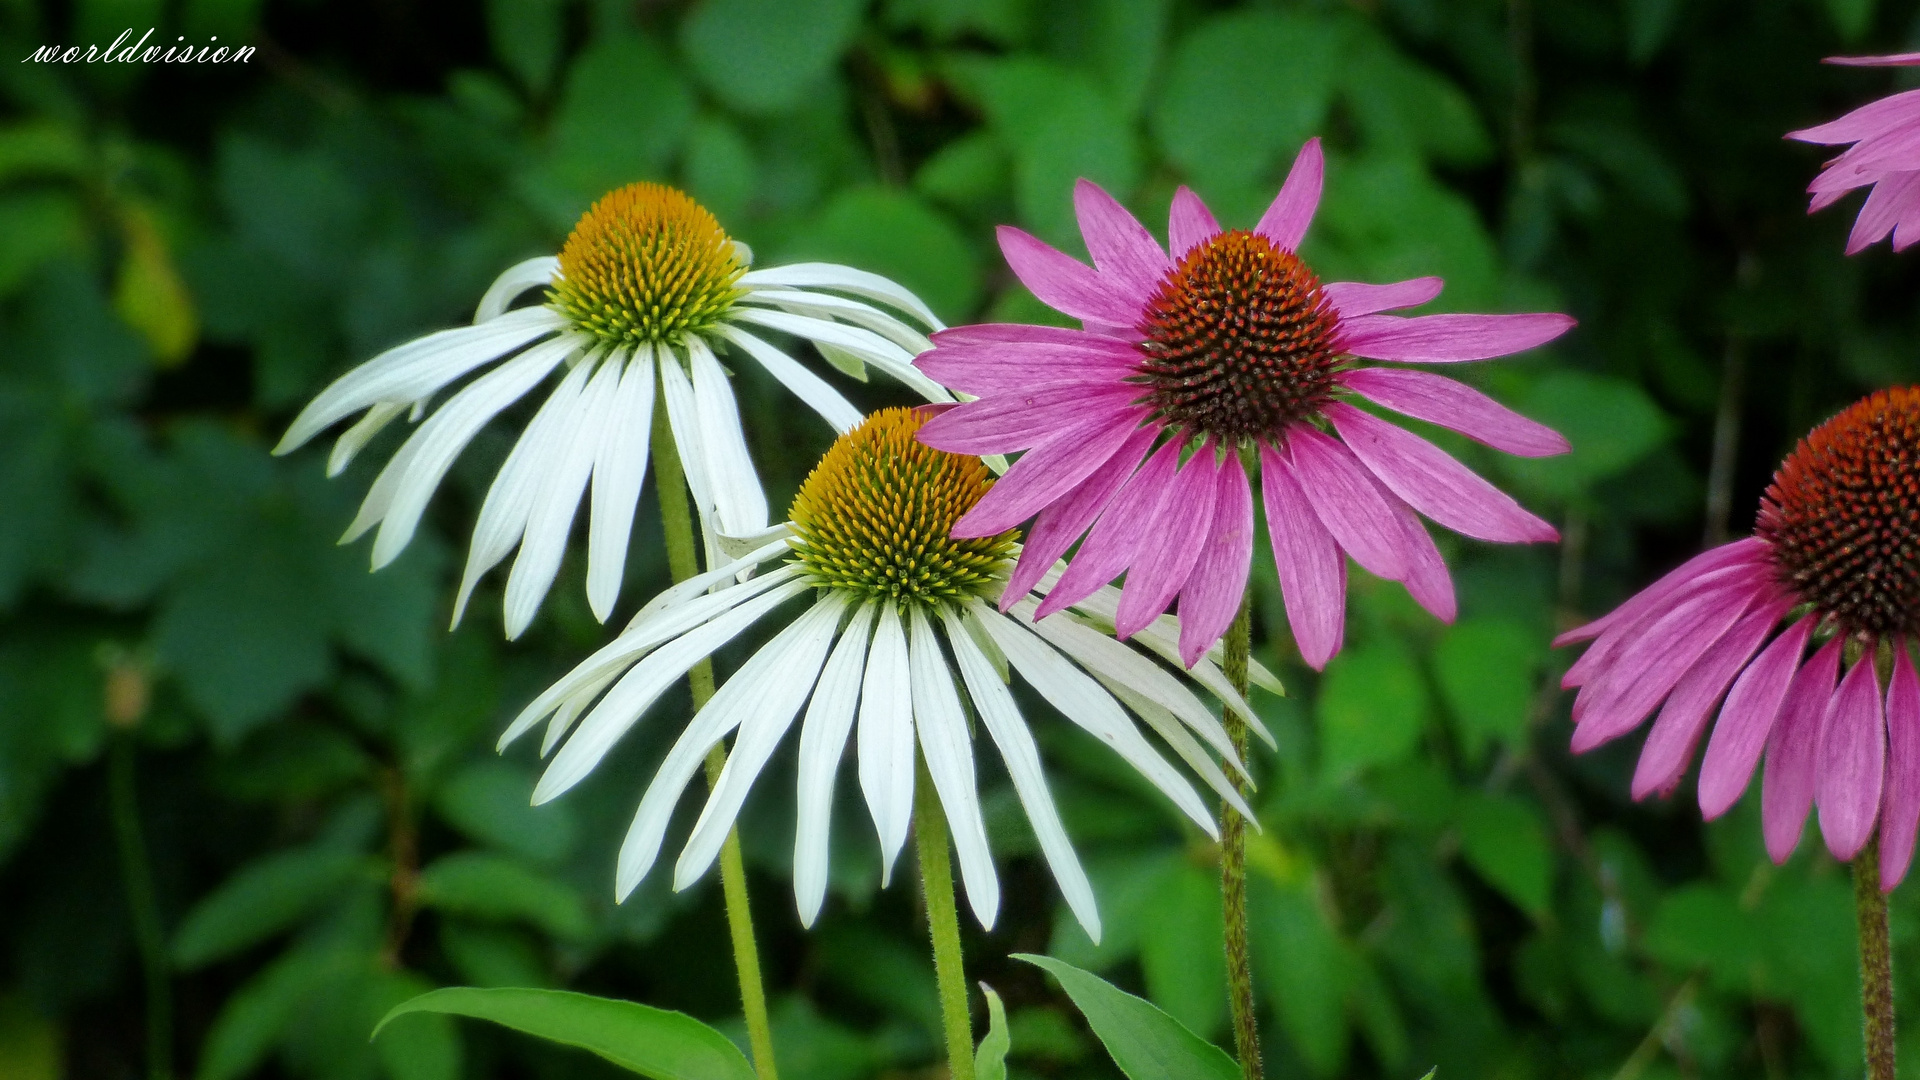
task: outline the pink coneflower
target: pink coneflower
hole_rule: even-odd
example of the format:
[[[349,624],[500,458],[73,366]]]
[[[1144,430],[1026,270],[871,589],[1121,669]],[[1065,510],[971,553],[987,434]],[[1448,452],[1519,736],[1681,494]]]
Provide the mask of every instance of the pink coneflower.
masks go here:
[[[1840,860],[1852,859],[1881,826],[1880,886],[1890,890],[1908,870],[1920,821],[1920,686],[1907,643],[1920,623],[1920,387],[1877,391],[1812,431],[1783,463],[1761,503],[1754,536],[1701,553],[1604,617],[1558,638],[1557,645],[1595,640],[1562,682],[1581,688],[1575,703],[1573,750],[1586,751],[1633,730],[1665,699],[1641,754],[1631,788],[1636,799],[1675,788],[1724,693],[1702,764],[1697,798],[1705,818],[1719,817],[1741,797],[1764,750],[1763,827],[1769,855],[1782,863],[1796,847],[1806,816],[1815,804],[1828,849]]]
[[[1356,366],[1355,359],[1444,364],[1503,356],[1553,340],[1574,324],[1561,314],[1390,316],[1379,312],[1425,304],[1442,291],[1437,276],[1381,285],[1322,282],[1295,253],[1320,200],[1324,162],[1317,138],[1305,144],[1276,199],[1253,230],[1222,230],[1197,195],[1182,186],[1171,204],[1170,254],[1114,199],[1085,179],[1076,186],[1075,205],[1091,268],[1015,228],[1001,227],[998,240],[1012,270],[1039,299],[1084,323],[1084,331],[1020,325],[980,325],[944,331],[915,363],[945,385],[981,398],[951,409],[921,429],[922,442],[960,454],[1026,453],[954,530],[957,537],[991,536],[1038,515],[1002,603],[1021,598],[1083,533],[1087,537],[1039,616],[1069,605],[1127,571],[1115,627],[1124,639],[1179,601],[1182,657],[1190,664],[1223,635],[1239,606],[1251,565],[1255,509],[1242,454],[1257,451],[1270,531],[1288,616],[1304,659],[1318,670],[1341,648],[1348,555],[1382,578],[1400,581],[1433,615],[1451,621],[1456,603],[1446,567],[1413,510],[1468,536],[1509,543],[1554,540],[1554,529],[1432,444],[1349,403],[1350,394],[1524,457],[1563,453],[1566,440],[1455,380],[1417,370]]]
[[[1873,188],[1862,206],[1848,240],[1845,253],[1852,255],[1892,234],[1894,251],[1902,251],[1920,240],[1920,90],[1910,90],[1877,100],[1826,124],[1789,133],[1787,138],[1821,145],[1853,145],[1831,161],[1806,189],[1811,195],[1809,214],[1826,208],[1857,187]],[[1920,52],[1883,56],[1827,58],[1826,63],[1851,66],[1920,66]]]

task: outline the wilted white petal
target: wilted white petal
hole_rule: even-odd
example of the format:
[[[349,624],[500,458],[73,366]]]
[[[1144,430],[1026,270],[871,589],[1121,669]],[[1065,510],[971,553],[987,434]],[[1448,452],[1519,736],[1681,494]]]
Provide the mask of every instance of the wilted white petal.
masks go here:
[[[529,289],[552,284],[559,276],[559,258],[549,255],[530,258],[509,268],[496,279],[483,296],[476,310],[474,323],[478,324],[490,321],[502,315],[516,298]]]

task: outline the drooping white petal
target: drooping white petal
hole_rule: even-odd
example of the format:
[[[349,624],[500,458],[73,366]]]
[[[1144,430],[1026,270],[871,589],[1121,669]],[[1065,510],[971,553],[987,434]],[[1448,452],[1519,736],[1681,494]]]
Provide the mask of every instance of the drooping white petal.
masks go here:
[[[931,401],[945,402],[954,400],[951,393],[911,364],[912,355],[897,345],[868,330],[831,321],[770,309],[742,307],[734,309],[736,321],[752,323],[795,335],[818,343],[823,342],[837,346],[895,378]]]
[[[1135,692],[1125,685],[1107,678],[1096,672],[1094,677],[1125,706],[1145,722],[1218,794],[1250,821],[1257,822],[1251,810],[1214,759],[1177,717],[1154,701]]]
[[[985,636],[985,631],[971,625],[943,607],[942,620],[970,699],[1001,755],[1045,857],[1070,909],[1096,945],[1101,939],[1101,924],[1092,888],[1065,831],[1048,788],[1037,748],[1010,692],[986,654],[977,645],[976,635]]]
[[[862,413],[822,379],[771,345],[735,327],[723,326],[720,332],[729,340],[745,351],[787,388],[829,422],[837,432],[844,434],[858,425],[863,418]]]
[[[781,684],[792,680],[795,653],[825,655],[826,643],[821,641],[817,607],[788,626],[754,654],[697,713],[666,756],[644,796],[618,856],[616,874],[616,896],[622,900],[652,869],[676,802],[710,749],[731,731],[756,714],[763,703],[773,697],[774,711],[796,712],[808,689],[804,686],[794,698]],[[820,661],[816,658],[806,680],[809,688]]]
[[[381,402],[371,406],[362,418],[340,435],[329,454],[326,473],[329,478],[337,476],[345,470],[360,450],[395,418],[409,409],[410,402]]]
[[[1018,621],[975,599],[968,600],[968,611],[995,640],[1016,670],[1063,715],[1107,744],[1167,796],[1211,837],[1219,837],[1212,814],[1187,782],[1144,739],[1111,694]]]
[[[412,453],[398,454],[381,476],[405,462],[389,496],[391,500],[379,517],[380,527],[373,546],[372,563],[376,570],[390,562],[409,543],[427,503],[454,460],[483,425],[538,384],[579,345],[578,340],[567,336],[533,347],[473,381],[441,406],[408,440]],[[370,491],[367,503],[373,503],[376,492]]]
[[[722,531],[738,536],[767,528],[769,513],[765,495],[747,449],[743,427],[727,376],[703,338],[691,337],[688,343],[696,405],[698,409],[717,524]]]
[[[564,318],[542,306],[512,312],[482,326],[462,327],[433,333],[390,349],[343,374],[312,400],[295,419],[273,452],[277,455],[291,452],[336,421],[381,402],[420,402],[459,377],[566,325]]]
[[[506,586],[504,597],[506,637],[515,641],[531,622],[557,574],[620,382],[621,366],[611,363],[601,363],[557,434],[563,448],[551,463],[551,472],[541,477],[528,515],[526,529]],[[593,362],[591,358],[581,361],[582,367]]]
[[[856,739],[859,780],[878,834],[882,853],[882,886],[888,883],[893,865],[908,835],[914,791],[914,735],[908,642],[896,607],[886,603],[880,613],[864,674]]]
[[[794,861],[794,889],[801,924],[811,928],[822,906],[828,882],[831,803],[836,776],[855,717],[877,603],[870,600],[857,609],[823,669],[804,719],[798,754],[798,806]]]
[[[603,624],[611,615],[621,589],[632,526],[648,462],[656,377],[651,347],[643,344],[625,364],[615,400],[602,435],[593,466],[591,519],[589,527],[587,589],[590,609]]]
[[[570,437],[567,425],[593,372],[593,364],[582,361],[569,370],[538,410],[500,468],[485,497],[472,534],[467,559],[453,609],[452,626],[458,627],[477,581],[507,556],[523,537],[527,521],[544,483],[558,471]]]
[[[791,537],[793,533],[792,522],[783,522],[746,535],[733,535],[716,531],[716,546],[729,560],[741,557],[774,541]]]
[[[742,298],[742,303],[768,305],[797,314],[829,319],[840,319],[871,330],[915,355],[934,347],[926,336],[892,315],[864,303],[825,293],[770,288],[750,291]]]
[[[558,709],[554,710],[539,748],[539,756],[543,759],[549,757],[575,722],[593,702],[603,690],[622,674],[622,666],[612,666],[590,683],[582,687],[574,694],[564,700]]]
[[[841,265],[825,263],[800,263],[748,272],[740,280],[740,286],[750,289],[766,287],[828,289],[882,302],[913,315],[932,330],[942,329],[943,325],[928,307],[910,291],[883,276]]]
[[[553,284],[559,277],[559,260],[557,256],[548,255],[527,259],[507,269],[489,287],[477,307],[474,319],[475,324],[485,323],[501,316],[514,300],[529,289]]]
[[[746,688],[754,692],[728,759],[675,867],[674,889],[682,890],[705,873],[718,853],[751,787],[815,687],[848,601],[845,593],[829,592],[782,634],[792,639],[778,666],[770,665],[760,676],[759,686]]]
[[[1000,889],[989,849],[977,791],[975,770],[967,724],[947,660],[921,606],[913,606],[910,619],[910,665],[915,727],[918,731],[920,747],[949,827],[969,904],[983,927],[991,929],[997,916]]]
[[[656,615],[709,591],[713,586],[730,578],[738,578],[744,572],[782,555],[790,550],[783,533],[781,537],[755,548],[736,559],[687,579],[662,592],[642,607],[628,623],[625,632],[630,633],[640,628]]]
[[[711,620],[646,656],[612,687],[556,755],[534,790],[535,804],[551,800],[583,779],[654,701],[693,666],[776,607],[810,588],[804,581],[790,581]]]

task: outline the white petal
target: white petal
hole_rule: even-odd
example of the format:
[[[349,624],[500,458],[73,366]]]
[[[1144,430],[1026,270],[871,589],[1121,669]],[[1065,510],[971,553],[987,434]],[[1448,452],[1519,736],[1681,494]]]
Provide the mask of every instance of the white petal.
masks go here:
[[[984,636],[985,632],[943,608],[941,616],[971,701],[999,751],[1047,861],[1070,908],[1096,945],[1101,939],[1101,924],[1092,888],[1065,831],[1047,785],[1037,748],[1010,692],[984,651],[978,647],[976,635]]]
[[[848,601],[844,593],[829,593],[781,635],[791,639],[779,662],[759,674],[757,686],[743,687],[743,696],[751,700],[727,761],[675,867],[674,889],[682,890],[705,873],[718,853],[751,787],[811,693],[819,677]],[[742,677],[736,674],[726,685],[732,686]]]
[[[715,530],[715,541],[719,551],[731,560],[755,551],[776,540],[780,540],[793,536],[792,522],[782,522],[748,535],[736,536]]]
[[[816,342],[825,342],[839,347],[880,369],[933,401],[953,401],[953,397],[945,388],[911,365],[912,355],[897,345],[867,330],[831,321],[774,310],[744,307],[735,308],[733,317],[736,321],[752,323],[795,335]]]
[[[640,609],[626,627],[626,632],[632,632],[642,627],[647,621],[666,609],[686,602],[703,593],[707,593],[713,586],[730,578],[737,578],[744,572],[788,552],[790,548],[783,533],[780,538],[756,548],[739,558],[683,581],[660,593]],[[794,568],[788,567],[779,572],[783,573]]]
[[[340,435],[329,455],[326,474],[331,479],[345,470],[360,450],[395,418],[408,410],[410,404],[403,402],[382,402],[371,406],[361,419]]]
[[[615,665],[607,668],[602,675],[567,698],[553,714],[541,743],[538,755],[543,759],[548,758],[575,722],[593,702],[623,671],[623,666]]]
[[[880,614],[864,674],[856,740],[859,780],[879,836],[882,853],[882,886],[888,883],[893,865],[907,837],[911,817],[914,783],[914,738],[908,644],[896,607],[885,603]]]
[[[914,718],[920,746],[949,828],[969,904],[983,927],[991,929],[997,917],[1000,891],[987,840],[977,792],[975,771],[966,721],[947,660],[921,607],[915,604],[910,615],[910,644]]]
[[[496,279],[483,296],[476,310],[474,323],[478,324],[490,321],[504,314],[511,303],[527,290],[556,283],[559,276],[559,258],[551,255],[530,258],[509,268]]]
[[[440,407],[407,441],[414,448],[390,496],[391,501],[380,518],[380,528],[373,547],[372,562],[376,569],[389,563],[410,540],[427,503],[454,460],[483,425],[538,384],[578,346],[575,339],[563,337],[530,349],[472,382]],[[387,470],[402,463],[398,454]]]
[[[457,328],[433,333],[383,352],[339,377],[316,397],[298,415],[272,453],[287,454],[342,418],[381,402],[416,402],[428,397],[457,378],[565,325],[564,318],[542,306],[515,312],[482,326]]]
[[[797,818],[794,864],[794,889],[801,924],[811,928],[823,904],[829,876],[829,845],[832,796],[838,769],[856,712],[877,603],[870,601],[858,608],[824,667],[804,720],[799,748]]]
[[[787,355],[763,341],[735,327],[723,326],[720,331],[725,337],[748,353],[780,382],[823,417],[840,433],[847,433],[861,422],[862,414],[831,386]]]
[[[559,751],[536,786],[533,797],[535,803],[547,802],[572,787],[592,771],[617,741],[636,723],[640,715],[691,667],[785,601],[811,588],[803,581],[789,582],[737,607],[692,630],[644,658],[610,689]]]
[[[694,391],[708,461],[707,465],[717,524],[722,531],[735,535],[749,534],[767,527],[769,514],[766,499],[749,454],[737,406],[726,374],[704,340],[695,336],[688,341]]]
[[[1214,759],[1175,715],[1153,701],[1136,693],[1123,684],[1105,678],[1096,673],[1096,679],[1124,705],[1142,718],[1218,794],[1258,828],[1257,820],[1248,806]]]
[[[1002,649],[1016,670],[1063,715],[1113,748],[1213,838],[1219,837],[1212,814],[1187,782],[1146,741],[1110,694],[1016,619],[1003,615],[978,600],[969,600],[968,609]]]
[[[695,392],[682,361],[671,349],[661,346],[657,355],[664,399],[672,435],[681,463],[686,482],[702,525],[710,522],[715,510]]]
[[[934,346],[926,336],[890,314],[864,303],[829,294],[785,289],[770,288],[750,291],[741,299],[744,304],[764,304],[795,313],[829,319],[840,319],[871,330],[915,355],[929,350]]]
[[[543,718],[596,683],[602,686],[609,672],[616,673],[658,647],[757,596],[798,576],[798,567],[787,566],[735,588],[712,594],[698,592],[687,594],[686,601],[656,610],[644,623],[639,621],[586,659],[528,704],[498,741],[497,748],[502,750]]]
[[[777,685],[794,652],[812,647],[817,625],[811,611],[788,626],[754,654],[697,713],[667,755],[643,797],[618,857],[616,875],[616,896],[623,899],[644,878],[656,860],[666,828],[679,797],[712,746],[756,712],[769,693],[778,693]]]
[[[536,479],[539,485],[529,511],[526,529],[504,592],[505,631],[509,640],[517,639],[531,622],[557,574],[619,386],[621,366],[602,361],[557,434],[563,450],[548,463],[550,470]],[[596,362],[590,357],[579,362],[583,367]]]
[[[493,480],[477,517],[453,611],[452,626],[458,627],[472,591],[481,577],[507,556],[521,539],[544,478],[555,473],[568,443],[567,418],[571,416],[593,370],[589,363],[576,364],[557,385],[529,423]]]
[[[621,588],[633,522],[647,466],[656,377],[650,347],[643,345],[625,365],[611,415],[603,432],[594,464],[587,578],[588,603],[596,618],[603,623],[610,617]]]
[[[914,315],[931,329],[939,330],[944,326],[928,307],[913,293],[897,283],[880,275],[836,264],[822,263],[800,263],[749,272],[741,278],[740,285],[752,289],[765,287],[824,288],[883,302]]]

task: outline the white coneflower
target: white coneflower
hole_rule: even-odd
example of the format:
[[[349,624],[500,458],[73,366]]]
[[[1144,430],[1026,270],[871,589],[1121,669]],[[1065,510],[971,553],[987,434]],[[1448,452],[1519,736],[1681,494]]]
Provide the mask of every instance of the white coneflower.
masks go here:
[[[931,449],[914,438],[929,416],[922,410],[888,409],[841,437],[803,484],[790,512],[789,535],[670,589],[645,606],[623,633],[530,703],[501,738],[502,748],[550,716],[543,754],[563,742],[533,794],[537,803],[556,797],[587,776],[667,688],[716,648],[806,593],[814,599],[727,681],[680,735],[645,794],[618,859],[617,894],[623,900],[655,865],[674,806],[711,747],[739,728],[728,761],[675,867],[675,888],[686,887],[710,867],[756,777],[804,706],[799,758],[795,890],[802,921],[810,926],[823,904],[828,872],[828,815],[839,762],[850,735],[857,748],[859,782],[878,832],[887,875],[908,834],[914,799],[916,742],[952,830],[967,896],[982,925],[992,925],[1000,899],[978,799],[966,701],[997,748],[1070,909],[1097,941],[1100,926],[1091,889],[1053,806],[1036,746],[1008,685],[1008,666],[1063,715],[1113,748],[1210,835],[1218,836],[1209,806],[1138,730],[1128,710],[1145,722],[1220,795],[1247,812],[1214,756],[1241,770],[1221,723],[1172,671],[1110,636],[1115,590],[1096,593],[1076,608],[1033,622],[1035,594],[1002,613],[993,604],[1018,553],[1014,534],[955,540],[950,527],[992,487],[981,460]],[[1212,659],[1202,656],[1191,675],[1239,713],[1252,716]],[[1166,616],[1134,639],[1169,660],[1178,657],[1178,623]],[[777,560],[783,564],[735,585],[741,571]],[[1035,587],[1044,596],[1057,574]]]
[[[884,277],[838,265],[811,262],[751,271],[748,248],[732,240],[708,211],[675,188],[640,182],[605,195],[581,218],[558,255],[526,260],[503,273],[483,296],[473,326],[441,331],[388,350],[340,377],[299,413],[274,453],[288,453],[340,420],[366,410],[336,441],[327,469],[336,476],[374,435],[403,413],[417,421],[435,394],[480,368],[488,368],[436,407],[378,475],[343,543],[379,526],[371,557],[375,570],[389,563],[408,544],[429,499],[456,458],[485,423],[562,369],[564,373],[515,445],[483,501],[453,614],[456,625],[478,579],[519,547],[503,598],[507,637],[517,637],[528,625],[557,574],[574,515],[589,481],[593,485],[586,590],[593,613],[604,622],[618,599],[631,528],[646,465],[657,387],[710,545],[713,532],[749,536],[767,528],[767,504],[748,452],[734,396],[716,348],[748,356],[842,432],[853,428],[862,415],[826,382],[761,335],[767,329],[812,341],[833,365],[861,378],[868,363],[938,402],[953,398],[911,365],[912,356],[930,347],[923,331],[870,300],[909,315],[930,331],[941,323],[911,292]],[[507,306],[530,289],[546,287],[545,303],[513,310]]]

